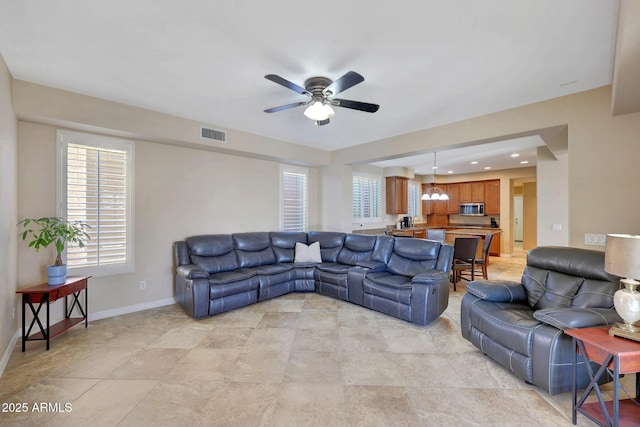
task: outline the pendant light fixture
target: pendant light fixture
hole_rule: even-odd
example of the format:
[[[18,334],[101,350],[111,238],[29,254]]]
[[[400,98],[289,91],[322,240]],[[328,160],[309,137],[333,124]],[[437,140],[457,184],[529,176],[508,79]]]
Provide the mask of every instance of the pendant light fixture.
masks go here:
[[[433,186],[430,186],[428,190],[422,195],[421,200],[445,200],[443,201],[449,200],[448,195],[441,189],[437,185],[436,181],[437,171],[436,152],[434,152],[434,166],[432,167],[434,174]]]

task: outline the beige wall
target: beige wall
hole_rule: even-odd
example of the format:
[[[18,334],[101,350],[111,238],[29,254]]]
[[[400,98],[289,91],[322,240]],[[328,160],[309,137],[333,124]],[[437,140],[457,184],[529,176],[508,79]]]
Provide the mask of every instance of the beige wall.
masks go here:
[[[89,303],[91,313],[115,314],[129,307],[140,308],[170,302],[174,296],[173,263],[172,242],[195,234],[277,230],[279,225],[279,163],[138,140],[135,144],[135,272],[124,275],[92,278],[90,282]],[[55,215],[55,152],[57,127],[19,121],[19,217]],[[21,243],[18,254],[18,283],[22,286],[44,280],[44,267],[52,261],[52,253],[35,253]],[[310,171],[310,224],[317,225],[317,172],[313,167]],[[147,290],[141,291],[138,285],[141,280],[147,281]]]
[[[524,183],[523,188],[523,250],[529,250],[535,248],[537,245],[537,227],[532,227],[528,224],[537,224],[537,209],[538,203],[536,183]]]
[[[0,56],[0,197],[2,204],[0,211],[0,376],[8,361],[9,351],[12,347],[12,339],[15,335],[20,314],[19,298],[15,295],[17,269],[16,265],[17,215],[17,121],[12,108],[12,77],[1,55]]]

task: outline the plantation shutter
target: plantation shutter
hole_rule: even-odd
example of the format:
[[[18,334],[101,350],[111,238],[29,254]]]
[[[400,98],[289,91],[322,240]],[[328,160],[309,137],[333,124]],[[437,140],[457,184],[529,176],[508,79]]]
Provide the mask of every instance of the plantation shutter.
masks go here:
[[[67,165],[66,176],[66,211],[68,220],[84,221],[91,227],[88,231],[90,238],[83,249],[74,245],[67,248],[67,263],[69,267],[95,267],[126,263],[128,258],[127,214],[129,210],[127,192],[127,151],[72,143],[68,143],[66,154]]]
[[[413,217],[418,216],[418,206],[420,202],[421,198],[421,194],[420,193],[421,189],[419,184],[417,184],[413,181],[411,181],[408,187],[408,215]]]
[[[307,231],[307,173],[303,171],[283,170],[282,175],[282,196],[281,231]]]
[[[381,190],[381,179],[378,177],[373,177],[357,175],[353,177],[352,200],[353,198],[353,218],[357,220],[362,219],[373,219],[380,218]]]

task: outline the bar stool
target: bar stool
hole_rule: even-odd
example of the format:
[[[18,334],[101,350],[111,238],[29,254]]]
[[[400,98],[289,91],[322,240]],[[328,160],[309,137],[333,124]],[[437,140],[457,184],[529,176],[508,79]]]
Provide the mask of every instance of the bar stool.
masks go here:
[[[456,291],[456,284],[460,279],[469,280],[461,276],[463,271],[471,271],[471,281],[475,280],[475,268],[477,253],[480,237],[470,237],[466,238],[456,238],[454,242],[454,252],[452,269],[453,277],[453,283],[454,291]]]

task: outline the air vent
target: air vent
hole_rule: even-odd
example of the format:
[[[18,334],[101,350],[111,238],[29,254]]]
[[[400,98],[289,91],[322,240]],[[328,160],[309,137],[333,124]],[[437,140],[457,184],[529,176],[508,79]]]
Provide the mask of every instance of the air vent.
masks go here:
[[[224,143],[226,143],[226,132],[224,131],[208,128],[201,125],[201,138],[203,139],[212,140]]]

